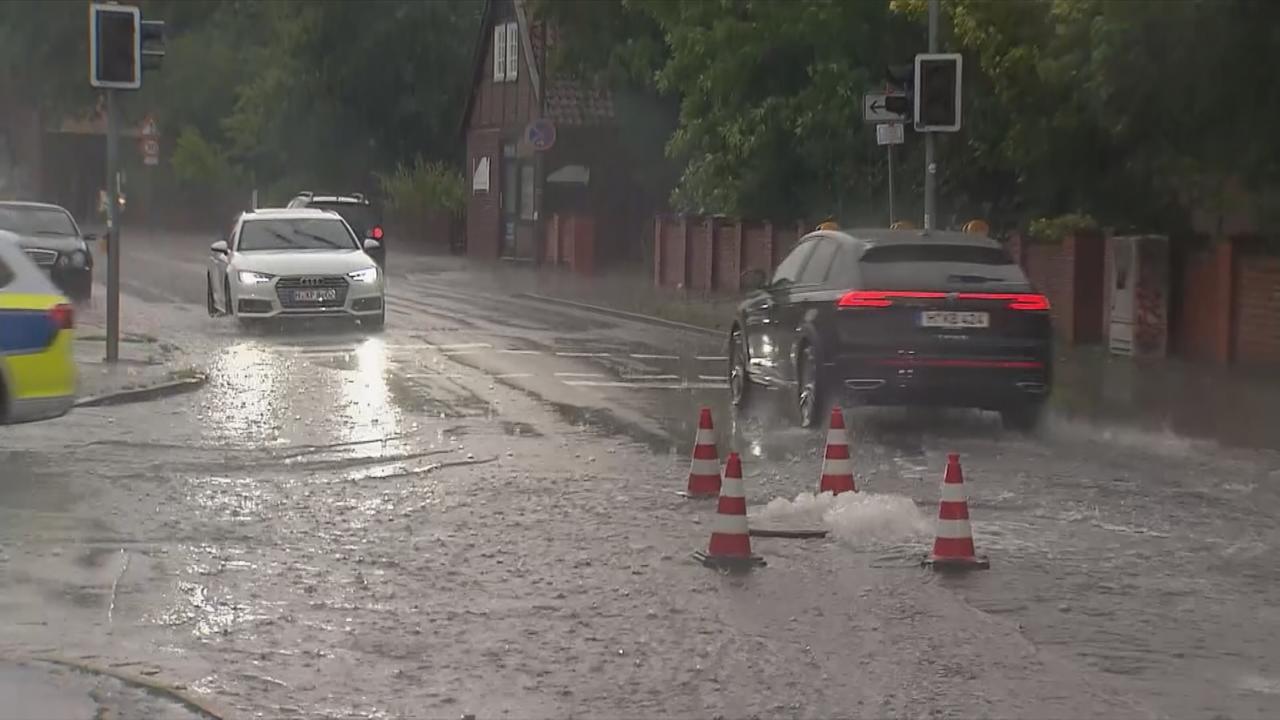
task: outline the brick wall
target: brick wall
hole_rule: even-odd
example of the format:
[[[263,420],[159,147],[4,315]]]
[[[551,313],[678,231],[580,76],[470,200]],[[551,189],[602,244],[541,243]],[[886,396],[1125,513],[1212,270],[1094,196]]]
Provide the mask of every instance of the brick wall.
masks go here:
[[[499,256],[500,211],[499,203],[500,195],[500,130],[496,128],[471,130],[467,136],[468,167],[466,180],[469,193],[466,216],[466,230],[467,252],[469,256],[484,259],[495,259]],[[476,192],[472,190],[474,170],[480,157],[487,157],[489,162],[489,188],[487,192]]]
[[[1243,253],[1237,256],[1234,314],[1234,357],[1242,364],[1280,367],[1280,256]]]
[[[1105,246],[1100,235],[1067,236],[1058,242],[1033,242],[1021,236],[1011,238],[1008,248],[1014,260],[1022,266],[1033,286],[1049,298],[1054,329],[1058,337],[1071,344],[1101,342],[1105,336],[1107,307]]]
[[[654,219],[654,281],[657,286],[688,289],[704,292],[737,292],[740,288],[741,274],[755,268],[770,273],[806,231],[804,225],[778,226],[765,222],[742,221],[721,217],[660,215]]]
[[[589,275],[594,272],[595,260],[595,222],[592,216],[578,214],[553,214],[547,222],[543,261],[548,265],[564,267],[575,273]]]
[[[1189,254],[1183,270],[1183,288],[1180,318],[1175,329],[1176,347],[1179,354],[1190,359],[1209,361],[1225,361],[1220,348],[1220,329],[1228,317],[1230,308],[1222,299],[1222,289],[1218,273],[1219,252],[1214,248]]]

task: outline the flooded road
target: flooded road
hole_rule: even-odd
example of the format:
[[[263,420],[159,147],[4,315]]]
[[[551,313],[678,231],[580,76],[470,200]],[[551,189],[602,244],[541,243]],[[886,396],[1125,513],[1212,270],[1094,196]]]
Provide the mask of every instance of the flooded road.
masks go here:
[[[905,716],[1270,718],[1280,714],[1280,572],[1272,559],[1280,537],[1280,456],[1161,435],[1056,420],[1037,438],[1005,433],[994,414],[852,409],[848,413],[860,499],[829,517],[834,536],[820,541],[753,539],[770,566],[747,578],[722,578],[687,560],[707,542],[715,505],[680,500],[699,406],[713,408],[722,452],[741,451],[752,512],[815,511],[800,494],[817,490],[824,434],[795,429],[776,401],[743,418],[728,411],[722,339],[538,302],[507,278],[469,272],[456,260],[393,256],[387,332],[371,337],[339,324],[245,332],[204,314],[200,243],[140,242],[125,259],[126,291],[148,308],[149,329],[208,366],[211,382],[201,392],[152,403],[80,410],[57,422],[0,430],[0,618],[0,651],[48,650],[153,665],[243,717],[760,717]],[[977,545],[992,559],[991,571],[959,578],[933,576],[914,566],[930,542],[945,454],[961,453]]]

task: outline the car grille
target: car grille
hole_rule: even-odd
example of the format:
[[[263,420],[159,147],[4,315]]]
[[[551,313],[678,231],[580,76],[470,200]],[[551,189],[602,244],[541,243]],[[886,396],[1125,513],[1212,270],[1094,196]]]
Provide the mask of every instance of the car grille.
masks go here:
[[[41,249],[25,249],[24,251],[31,260],[40,266],[45,267],[54,266],[58,255],[56,251]]]
[[[296,276],[294,277],[281,277],[276,284],[276,293],[283,309],[327,309],[344,307],[348,288],[348,280],[341,276]],[[314,291],[331,291],[333,296],[320,299],[305,299],[306,295]]]

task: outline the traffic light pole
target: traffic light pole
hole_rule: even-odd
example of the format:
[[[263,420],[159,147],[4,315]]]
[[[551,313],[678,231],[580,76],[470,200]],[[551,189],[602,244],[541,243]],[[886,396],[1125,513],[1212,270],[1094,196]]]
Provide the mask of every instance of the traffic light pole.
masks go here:
[[[107,132],[106,143],[107,169],[107,260],[107,315],[106,362],[117,362],[119,357],[120,325],[120,246],[118,159],[118,147],[119,125],[116,90],[106,88],[107,112]]]
[[[923,226],[926,231],[934,229],[936,222],[936,191],[937,169],[935,157],[935,132],[925,132],[925,162],[926,166],[925,179],[924,215]],[[940,0],[929,0],[928,9],[928,53],[938,53],[938,29],[940,10]]]

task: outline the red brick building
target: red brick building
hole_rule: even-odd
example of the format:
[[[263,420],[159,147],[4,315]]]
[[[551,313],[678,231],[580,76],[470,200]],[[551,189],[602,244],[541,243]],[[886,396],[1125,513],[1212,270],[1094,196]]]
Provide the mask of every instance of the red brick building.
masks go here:
[[[560,263],[568,253],[580,270],[589,272],[593,262],[607,263],[630,254],[627,244],[632,234],[640,236],[653,208],[636,208],[628,199],[634,195],[624,164],[617,162],[613,99],[609,91],[550,70],[547,56],[559,37],[555,29],[533,16],[526,0],[487,0],[474,60],[471,87],[464,116],[469,200],[466,215],[467,254],[473,258]],[[635,233],[600,235],[594,230],[606,224],[637,229]]]

